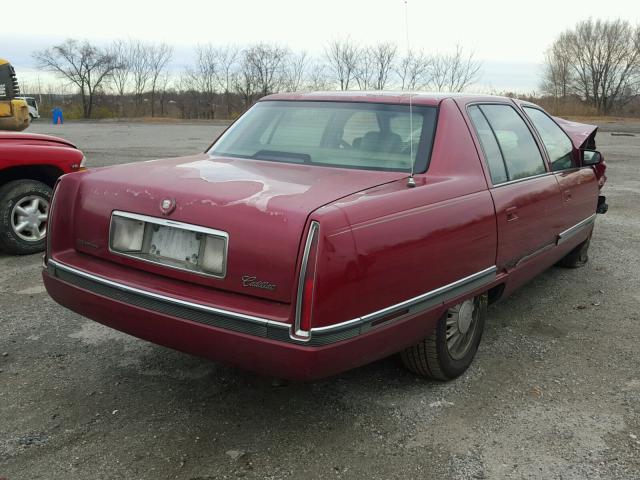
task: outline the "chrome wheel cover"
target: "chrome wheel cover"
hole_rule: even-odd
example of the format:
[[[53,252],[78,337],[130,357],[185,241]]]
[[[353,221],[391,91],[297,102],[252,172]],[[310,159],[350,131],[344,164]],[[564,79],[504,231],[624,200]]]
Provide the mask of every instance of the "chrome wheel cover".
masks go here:
[[[11,226],[14,233],[22,240],[28,242],[38,242],[45,238],[47,227],[47,222],[49,207],[49,201],[41,196],[35,195],[29,195],[22,198],[16,203],[11,212]]]
[[[446,347],[449,354],[454,360],[461,360],[468,352],[472,345],[478,323],[478,308],[474,299],[469,299],[449,309],[447,313],[446,324]]]

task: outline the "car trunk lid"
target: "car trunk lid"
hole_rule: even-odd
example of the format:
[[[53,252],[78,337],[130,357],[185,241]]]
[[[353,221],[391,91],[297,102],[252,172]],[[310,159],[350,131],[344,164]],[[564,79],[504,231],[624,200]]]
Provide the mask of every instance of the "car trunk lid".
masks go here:
[[[217,288],[284,302],[291,301],[300,242],[309,216],[313,211],[342,197],[404,177],[407,173],[355,170],[254,160],[213,157],[203,154],[184,158],[152,161],[93,170],[85,173],[78,194],[74,224],[75,249],[155,273],[211,286]],[[108,250],[110,216],[115,211],[129,212],[223,231],[228,234],[227,272],[224,278],[205,277],[121,256]],[[160,204],[167,199],[175,202],[175,210],[164,218]]]

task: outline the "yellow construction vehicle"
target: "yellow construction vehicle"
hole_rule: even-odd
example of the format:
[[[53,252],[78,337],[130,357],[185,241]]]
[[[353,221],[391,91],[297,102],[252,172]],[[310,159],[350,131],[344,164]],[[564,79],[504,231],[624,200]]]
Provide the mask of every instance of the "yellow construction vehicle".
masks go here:
[[[16,98],[20,95],[18,84],[14,69],[8,61],[0,58],[0,130],[22,131],[29,126],[29,111],[28,106],[25,100]]]

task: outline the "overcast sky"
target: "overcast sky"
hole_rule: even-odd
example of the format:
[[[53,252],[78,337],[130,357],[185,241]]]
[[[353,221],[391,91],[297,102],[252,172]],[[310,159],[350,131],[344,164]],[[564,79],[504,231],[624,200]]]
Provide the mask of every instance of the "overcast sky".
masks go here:
[[[320,55],[328,39],[347,36],[362,44],[389,41],[396,42],[403,51],[406,45],[404,0],[322,0],[311,2],[287,0],[167,1],[110,0],[106,2],[31,0],[21,16],[22,22],[6,21],[0,30],[0,57],[6,57],[28,76],[32,73],[31,51],[48,46],[67,37],[90,39],[98,43],[106,43],[116,38],[134,38],[152,41],[165,41],[177,49],[172,67],[176,71],[191,61],[191,46],[200,43],[233,43],[274,42]],[[458,44],[484,62],[485,74],[480,82],[485,87],[500,89],[534,90],[539,82],[539,68],[544,51],[561,31],[590,16],[597,18],[624,18],[634,23],[640,22],[640,0],[539,0],[524,2],[519,0],[445,1],[408,0],[410,44],[412,48],[433,52],[448,52]]]

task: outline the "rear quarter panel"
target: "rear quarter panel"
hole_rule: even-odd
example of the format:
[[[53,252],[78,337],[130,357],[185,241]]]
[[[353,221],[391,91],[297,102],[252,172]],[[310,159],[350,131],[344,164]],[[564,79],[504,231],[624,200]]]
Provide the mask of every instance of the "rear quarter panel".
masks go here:
[[[444,100],[441,105],[431,160],[427,172],[415,175],[417,187],[409,189],[405,179],[349,196],[332,204],[344,213],[346,227],[327,232],[323,244],[325,250],[319,260],[314,327],[349,320],[395,304],[455,281],[495,265],[496,253],[496,227],[494,209],[479,158],[463,118],[452,100]],[[339,255],[352,250],[353,255]]]

